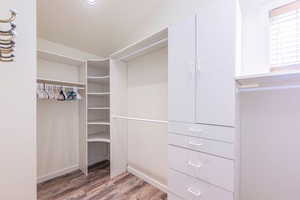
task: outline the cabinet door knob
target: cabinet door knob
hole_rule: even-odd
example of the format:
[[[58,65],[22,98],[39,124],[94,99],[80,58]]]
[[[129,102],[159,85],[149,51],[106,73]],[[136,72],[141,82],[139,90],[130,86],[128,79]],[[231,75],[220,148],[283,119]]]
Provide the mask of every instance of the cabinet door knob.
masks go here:
[[[188,192],[197,197],[201,196],[201,191],[196,191],[191,187],[190,186],[187,190]]]
[[[201,143],[197,143],[192,141],[189,141],[189,145],[196,146],[203,146],[205,144]]]
[[[195,168],[201,168],[203,165],[203,163],[196,164],[191,161],[190,162],[189,160],[188,165]]]
[[[189,127],[189,131],[191,132],[200,133],[204,131],[202,129],[190,128]]]

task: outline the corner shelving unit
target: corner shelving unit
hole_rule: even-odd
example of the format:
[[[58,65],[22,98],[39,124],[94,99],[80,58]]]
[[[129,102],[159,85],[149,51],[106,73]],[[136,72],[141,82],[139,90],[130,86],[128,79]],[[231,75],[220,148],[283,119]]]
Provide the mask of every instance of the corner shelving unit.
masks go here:
[[[102,60],[91,60],[87,61],[87,103],[87,137],[88,155],[99,155],[103,152],[94,152],[99,150],[98,146],[106,145],[106,158],[109,159],[110,150],[109,145],[111,141],[110,132],[110,59],[104,59]],[[102,161],[100,160],[103,159],[103,155],[101,158],[98,156],[98,161]],[[91,164],[90,158],[88,158],[88,163]],[[88,148],[93,145],[98,147]],[[95,160],[94,158],[91,160]]]

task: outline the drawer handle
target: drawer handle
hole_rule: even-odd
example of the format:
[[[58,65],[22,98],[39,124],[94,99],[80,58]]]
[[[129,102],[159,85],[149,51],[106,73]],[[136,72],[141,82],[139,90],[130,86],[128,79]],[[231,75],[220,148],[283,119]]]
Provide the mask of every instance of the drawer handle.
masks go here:
[[[189,141],[189,145],[196,146],[203,146],[205,144],[201,143],[196,143],[192,141]]]
[[[189,187],[187,190],[187,191],[195,196],[199,197],[200,195],[201,197],[201,192],[199,191],[194,191],[192,187]]]
[[[202,129],[190,128],[189,127],[189,131],[196,133],[200,133],[204,131]]]
[[[203,165],[203,163],[195,164],[191,161],[190,162],[189,160],[188,165],[196,168],[201,168]]]

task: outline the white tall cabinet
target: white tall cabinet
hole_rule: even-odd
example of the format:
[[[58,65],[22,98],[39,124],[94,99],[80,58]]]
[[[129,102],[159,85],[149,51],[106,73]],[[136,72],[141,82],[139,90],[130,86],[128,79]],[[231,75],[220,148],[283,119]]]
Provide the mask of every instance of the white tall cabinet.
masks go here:
[[[195,74],[196,72],[196,17],[192,17],[187,20],[177,24],[169,27],[169,49],[168,62],[169,66],[168,77],[168,87],[169,103],[168,101],[169,109],[168,108],[169,115],[169,120],[173,121],[184,122],[195,122],[195,100],[196,78]]]
[[[169,134],[168,150],[169,164],[169,200],[203,200],[234,200],[237,192],[235,171],[238,167],[235,145],[236,138],[235,129],[235,83],[234,79],[237,62],[236,54],[237,50],[236,35],[238,30],[237,17],[238,6],[235,0],[226,1],[214,0],[202,6],[197,15],[169,28],[169,126],[168,130]]]
[[[235,122],[235,83],[234,79],[235,73],[235,59],[236,21],[236,7],[235,0],[226,1],[214,0],[202,7],[200,11],[197,15],[197,56],[196,79],[196,122],[207,124],[229,126],[234,126]]]
[[[221,1],[212,1],[207,7],[203,7],[197,16],[188,19],[169,28],[169,100],[169,120],[181,122],[193,122],[206,124],[230,126],[234,126],[235,122],[234,114],[235,112],[235,84],[234,80],[235,66],[235,4]]]

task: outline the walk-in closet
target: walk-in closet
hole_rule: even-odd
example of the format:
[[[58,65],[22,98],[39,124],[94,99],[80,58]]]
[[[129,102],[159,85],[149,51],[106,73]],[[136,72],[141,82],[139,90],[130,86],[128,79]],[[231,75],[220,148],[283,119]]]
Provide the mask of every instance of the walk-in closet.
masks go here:
[[[0,106],[1,113],[0,134],[0,200],[297,200],[299,195],[300,177],[299,110],[300,84],[300,0],[94,0],[1,0],[0,13],[0,86],[1,91]]]

